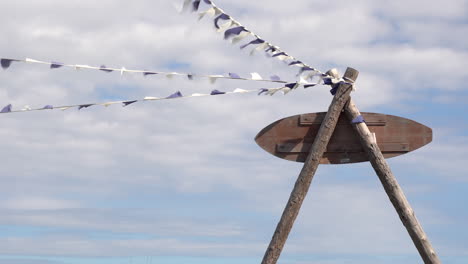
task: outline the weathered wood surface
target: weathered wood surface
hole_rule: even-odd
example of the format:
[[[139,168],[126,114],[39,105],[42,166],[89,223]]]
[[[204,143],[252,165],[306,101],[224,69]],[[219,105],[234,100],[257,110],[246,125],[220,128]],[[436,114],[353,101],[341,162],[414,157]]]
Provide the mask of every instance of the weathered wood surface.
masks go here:
[[[373,140],[368,126],[364,123],[354,124],[353,127],[357,133],[373,167],[375,170],[385,190],[414,243],[422,258],[426,264],[437,264],[441,263],[430,242],[416,217],[414,212],[404,194],[380,150],[378,146]],[[351,99],[345,107],[345,112],[350,121],[361,114],[359,111]]]
[[[271,154],[283,159],[300,162],[305,162],[326,113],[322,112],[297,115],[281,119],[271,124],[260,131],[255,139],[258,145]],[[385,158],[392,158],[409,152],[417,149],[431,142],[432,140],[432,130],[428,127],[409,119],[391,115],[372,113],[360,113],[364,118],[371,133],[375,133],[377,143]],[[320,161],[321,164],[335,164],[354,163],[368,161],[368,157],[361,144],[358,136],[353,130],[351,123],[343,112],[342,112],[325,152]]]
[[[307,193],[314,175],[316,171],[337,123],[341,112],[344,106],[347,102],[352,89],[352,85],[344,83],[340,84],[326,115],[322,123],[317,136],[311,148],[310,153],[302,169],[279,222],[274,233],[271,241],[262,260],[262,264],[275,264],[278,260],[285,243]],[[345,77],[354,81],[357,77],[359,72],[349,67],[345,73]]]

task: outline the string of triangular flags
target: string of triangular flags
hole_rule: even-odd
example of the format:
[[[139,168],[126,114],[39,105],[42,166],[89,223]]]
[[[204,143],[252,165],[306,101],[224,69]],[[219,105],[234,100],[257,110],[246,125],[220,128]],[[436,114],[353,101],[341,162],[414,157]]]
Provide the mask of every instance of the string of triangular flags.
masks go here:
[[[225,12],[220,8],[211,0],[203,0],[204,5],[205,5],[209,8],[204,11],[199,12],[202,0],[184,0],[183,6],[181,12],[183,12],[191,9],[194,12],[198,12],[199,20],[205,17],[209,17],[214,18],[214,25],[218,32],[224,32],[224,39],[229,40],[234,44],[238,43],[249,36],[254,39],[240,46],[241,50],[249,46],[257,46],[251,50],[251,55],[258,51],[263,51],[272,58],[276,58],[287,63],[288,66],[300,67],[299,76],[306,72],[306,76],[301,79],[308,80],[316,76],[317,76],[319,80],[316,84],[322,83],[326,85],[330,85],[346,81],[341,78],[337,79],[310,66],[298,59],[290,55],[279,47],[272,44],[250,30]]]
[[[26,106],[20,109],[13,109],[12,103],[5,106],[0,110],[0,114],[12,113],[19,112],[24,112],[37,111],[58,109],[63,110],[67,110],[71,108],[76,108],[79,110],[93,106],[101,105],[107,107],[116,104],[120,104],[124,107],[138,102],[151,101],[155,101],[175,99],[195,97],[215,96],[220,95],[238,94],[245,93],[256,93],[259,95],[265,94],[266,95],[273,95],[277,93],[277,92],[281,92],[285,95],[292,90],[302,86],[298,83],[289,83],[282,87],[275,88],[271,88],[249,89],[249,90],[237,88],[232,91],[225,92],[217,90],[218,89],[213,90],[209,93],[195,93],[188,95],[184,95],[179,91],[173,93],[168,96],[164,97],[157,97],[147,96],[142,99],[130,100],[111,101],[99,103],[91,103],[71,105],[56,106],[50,105],[46,105],[42,107],[38,108],[33,108]]]
[[[145,76],[154,75],[163,75],[170,79],[174,76],[182,76],[186,77],[190,80],[193,80],[195,78],[208,78],[212,84],[218,79],[244,80],[249,81],[257,81],[279,83],[286,83],[288,82],[281,80],[280,76],[274,75],[267,79],[263,78],[259,73],[254,72],[250,73],[250,77],[241,77],[239,74],[230,72],[226,75],[206,75],[189,73],[169,72],[156,71],[142,70],[126,69],[125,67],[119,68],[107,67],[104,65],[98,66],[100,67],[86,65],[74,64],[69,64],[58,62],[50,62],[37,60],[28,58],[24,59],[17,59],[1,58],[0,61],[1,67],[5,70],[11,66],[13,62],[21,62],[26,63],[41,64],[46,65],[50,67],[50,69],[56,69],[64,67],[72,68],[77,70],[84,69],[96,70],[108,73],[113,72],[118,72],[122,75],[126,73],[139,73]]]
[[[335,77],[311,67],[268,42],[239,23],[217,6],[210,0],[203,0],[204,3],[210,6],[207,10],[199,13],[199,20],[208,15],[214,17],[214,24],[220,33],[224,31],[224,39],[232,39],[232,43],[237,43],[248,36],[254,36],[253,40],[241,46],[241,50],[250,45],[259,45],[252,50],[251,54],[258,50],[262,50],[274,58],[287,62],[289,66],[293,66],[300,67],[299,75],[299,81],[291,83],[281,80],[278,76],[274,75],[267,79],[262,78],[258,73],[251,73],[251,78],[243,78],[235,73],[229,73],[228,76],[220,75],[198,75],[187,73],[167,72],[140,70],[129,70],[124,67],[120,68],[113,68],[103,65],[99,67],[75,64],[68,64],[57,62],[48,62],[27,58],[23,60],[19,59],[13,59],[1,58],[0,62],[2,69],[8,69],[13,62],[22,62],[48,65],[52,69],[67,67],[78,69],[86,69],[97,70],[109,73],[112,72],[118,72],[122,75],[125,73],[142,73],[144,76],[162,74],[169,78],[176,76],[185,76],[191,81],[195,76],[200,77],[209,78],[212,83],[219,79],[228,79],[273,82],[286,84],[282,87],[276,88],[264,88],[252,90],[236,89],[231,92],[225,92],[214,90],[208,94],[196,93],[186,96],[179,91],[166,97],[146,97],[142,99],[121,101],[112,101],[108,102],[59,106],[46,105],[40,108],[33,108],[26,106],[21,109],[13,109],[11,103],[0,110],[0,114],[19,112],[37,111],[57,109],[66,110],[72,108],[82,109],[97,105],[108,106],[115,104],[122,104],[124,107],[138,102],[147,101],[167,100],[179,98],[196,97],[257,92],[259,96],[260,94],[273,95],[280,91],[285,94],[301,86],[305,88],[316,86],[317,84],[332,85],[331,93],[336,92],[336,86],[333,85],[340,83],[346,83],[353,84],[350,81]],[[184,0],[183,11],[191,7],[193,12],[198,12],[200,6],[201,0]],[[226,21],[223,25],[219,25],[220,20]],[[311,82],[315,77],[319,79],[315,82]]]

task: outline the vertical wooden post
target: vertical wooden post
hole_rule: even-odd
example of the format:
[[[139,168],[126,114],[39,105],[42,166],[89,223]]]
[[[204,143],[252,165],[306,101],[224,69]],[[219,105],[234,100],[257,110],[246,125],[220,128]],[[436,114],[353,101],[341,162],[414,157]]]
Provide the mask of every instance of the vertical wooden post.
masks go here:
[[[403,224],[407,230],[422,258],[426,264],[437,264],[441,263],[425,233],[417,219],[414,212],[406,198],[394,175],[392,173],[388,164],[382,154],[370,131],[365,123],[361,123],[357,124],[354,124],[353,127],[359,136],[362,145],[367,154],[369,159],[381,182],[385,190],[397,212]],[[345,107],[346,114],[349,120],[352,120],[361,114],[351,99],[350,99],[348,104]]]
[[[263,258],[262,264],[275,264],[279,257],[303,202],[310,186],[311,182],[335,128],[342,109],[349,99],[352,88],[350,84],[340,83],[336,93],[325,117],[321,125],[312,147],[298,178],[272,238]],[[354,81],[357,79],[359,72],[351,68],[347,68],[344,78]]]

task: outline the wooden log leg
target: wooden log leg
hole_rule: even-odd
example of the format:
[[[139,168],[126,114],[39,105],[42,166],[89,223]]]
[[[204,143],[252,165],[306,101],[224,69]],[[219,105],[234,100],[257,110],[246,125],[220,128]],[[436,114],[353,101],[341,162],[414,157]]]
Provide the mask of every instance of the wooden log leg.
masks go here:
[[[310,153],[302,169],[275,231],[271,241],[265,253],[262,264],[275,264],[279,257],[305,197],[307,193],[313,177],[334,130],[341,112],[348,99],[353,86],[343,83],[338,86],[337,92],[335,95],[310,151]],[[346,78],[355,81],[359,72],[349,67],[345,74]]]
[[[403,224],[407,230],[422,258],[426,264],[437,264],[441,263],[425,233],[417,219],[414,212],[406,198],[394,175],[392,173],[389,166],[365,123],[353,124],[353,127],[358,134],[362,145],[366,152],[370,161],[380,180],[385,190],[397,212]],[[351,98],[345,107],[345,111],[348,118],[352,120],[361,114]]]

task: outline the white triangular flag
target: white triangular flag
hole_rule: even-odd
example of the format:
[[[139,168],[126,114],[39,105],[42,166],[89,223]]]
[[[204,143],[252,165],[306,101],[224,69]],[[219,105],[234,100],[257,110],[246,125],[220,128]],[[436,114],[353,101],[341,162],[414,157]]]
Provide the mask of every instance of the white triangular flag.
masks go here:
[[[235,44],[239,42],[248,36],[252,34],[250,33],[252,32],[244,31],[240,33],[239,36],[232,38],[231,44]]]
[[[269,45],[270,44],[266,42],[259,45],[259,46],[253,49],[250,53],[251,57],[256,51],[262,50],[265,50]]]
[[[180,11],[180,13],[182,13],[188,10],[188,9],[191,5],[192,4],[192,0],[185,0],[182,7]]]
[[[220,26],[219,25],[219,29],[217,29],[217,32],[222,32],[226,30],[232,26],[233,22],[233,21],[229,19],[228,21]]]
[[[29,105],[25,105],[23,109],[20,110],[22,111],[31,111],[31,107]]]
[[[76,70],[85,69],[90,69],[94,68],[88,65],[80,65],[76,64],[78,65],[74,65],[74,67]]]
[[[279,88],[272,88],[268,89],[268,92],[267,90],[266,94],[271,96],[275,94],[277,92],[283,88],[283,87]]]
[[[47,63],[45,62],[44,62],[28,58],[26,58],[25,61],[31,63]]]
[[[125,71],[126,72],[127,71],[125,67],[122,67],[120,70],[120,74],[123,75]]]
[[[241,88],[237,88],[231,93],[245,93],[250,92],[248,90],[240,89]]]
[[[175,72],[171,72],[173,73],[167,73],[166,76],[168,79],[172,79],[172,77],[178,73]]]
[[[148,96],[143,99],[145,100],[157,100],[161,98],[156,97],[148,97]]]
[[[216,11],[215,8],[211,8],[203,12],[201,12],[199,13],[199,17],[198,19],[200,20],[205,16],[207,15],[212,17],[215,16]]]
[[[211,84],[214,84],[215,83],[217,79],[226,77],[222,75],[210,75],[209,78]]]
[[[251,74],[251,79],[254,80],[263,80],[263,79],[258,73],[254,72],[252,73]]]
[[[285,87],[280,90],[284,93],[282,94],[285,95],[291,91],[293,89],[286,87]]]
[[[116,102],[110,102],[102,103],[101,105],[105,106],[106,107],[107,107],[114,104],[123,103],[120,101]]]
[[[214,7],[215,12],[214,16],[217,16],[225,12],[221,9],[215,6]]]

